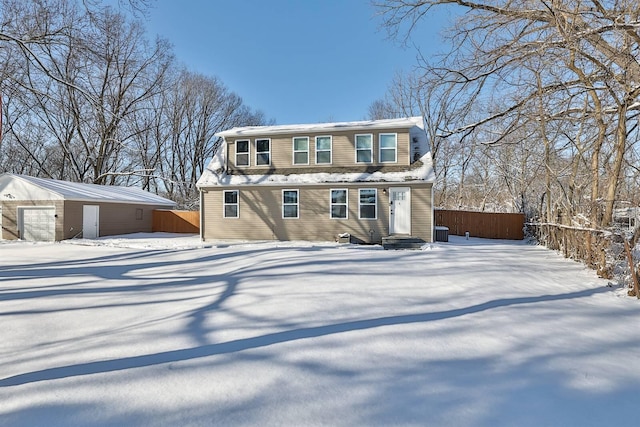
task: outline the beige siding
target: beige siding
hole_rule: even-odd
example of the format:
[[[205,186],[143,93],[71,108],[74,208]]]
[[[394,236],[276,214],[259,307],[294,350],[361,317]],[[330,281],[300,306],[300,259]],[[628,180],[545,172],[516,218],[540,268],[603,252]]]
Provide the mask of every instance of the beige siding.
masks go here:
[[[76,237],[82,237],[81,233],[83,224],[83,210],[82,205],[90,203],[76,202],[71,202],[67,201],[65,205],[64,213],[65,223],[64,233],[62,239],[68,239]]]
[[[419,237],[428,242],[434,242],[433,229],[434,224],[433,219],[433,213],[432,198],[433,184],[429,183],[423,184],[415,184],[411,186],[411,197],[412,211],[411,215],[412,227],[412,235]]]
[[[99,206],[99,232],[100,236],[104,236],[142,232],[152,232],[153,210],[166,208],[166,206],[144,205],[116,203],[101,203],[68,201],[65,205],[65,239],[72,238],[80,235],[83,223],[83,205],[95,205]]]
[[[373,132],[359,131],[299,134],[286,134],[268,137],[271,141],[271,166],[256,166],[256,148],[255,141],[262,137],[240,138],[226,138],[228,151],[229,173],[240,174],[260,174],[270,170],[277,174],[279,170],[295,168],[307,169],[311,172],[319,172],[326,168],[350,168],[371,166],[375,167],[406,166],[410,164],[410,150],[409,129],[388,129],[386,130],[377,130]],[[380,133],[397,133],[397,163],[379,163],[379,137]],[[355,134],[371,133],[373,137],[373,154],[374,162],[370,164],[356,163]],[[332,164],[317,164],[315,162],[315,136],[332,136]],[[303,135],[309,137],[309,165],[293,165],[293,137],[302,137]],[[235,140],[250,140],[250,167],[235,167],[235,161],[236,151]]]
[[[152,232],[152,224],[153,210],[163,207],[161,206],[135,205],[129,204],[118,204],[109,203],[100,205],[100,235],[103,236],[141,232]]]
[[[233,188],[212,188],[203,193],[202,214],[203,229],[202,233],[204,240],[227,239],[272,240],[304,240],[335,241],[340,233],[350,233],[355,241],[366,243],[380,243],[382,237],[388,236],[389,226],[389,209],[388,188],[394,184],[384,183],[366,184],[362,183],[349,185],[341,184],[293,187],[257,186]],[[412,187],[412,235],[432,242],[431,192],[432,188],[431,184],[406,184],[401,185]],[[360,188],[374,188],[378,189],[377,220],[359,219],[359,205],[358,200]],[[348,189],[348,219],[330,219],[330,189]],[[299,219],[291,219],[282,217],[282,189],[299,189]],[[223,218],[223,194],[224,190],[240,190],[239,218]]]
[[[11,240],[18,239],[19,237],[17,222],[17,202],[11,202],[3,201],[2,204],[2,238],[7,240]]]

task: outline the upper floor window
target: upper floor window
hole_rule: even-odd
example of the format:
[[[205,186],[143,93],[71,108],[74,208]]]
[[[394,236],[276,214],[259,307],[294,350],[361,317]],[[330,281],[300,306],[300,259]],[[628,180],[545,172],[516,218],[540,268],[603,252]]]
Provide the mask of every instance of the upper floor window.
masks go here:
[[[373,135],[369,134],[363,134],[361,135],[355,135],[356,157],[356,163],[373,163]]]
[[[293,164],[302,164],[304,165],[309,164],[309,137],[293,137]]]
[[[316,164],[332,164],[332,136],[318,136],[315,138],[316,146]]]
[[[223,192],[223,218],[239,218],[239,190],[228,190]]]
[[[236,166],[249,166],[249,153],[250,147],[249,140],[236,140]]]
[[[271,163],[270,143],[270,139],[256,139],[256,165],[270,165]]]
[[[331,205],[330,217],[333,219],[346,219],[348,216],[348,195],[347,189],[330,189],[330,207]]]
[[[377,189],[359,189],[359,219],[377,219]]]
[[[299,218],[299,194],[298,190],[282,190],[282,206],[283,218]]]
[[[384,133],[379,135],[379,160],[381,163],[390,162],[397,162],[397,134],[393,133]]]

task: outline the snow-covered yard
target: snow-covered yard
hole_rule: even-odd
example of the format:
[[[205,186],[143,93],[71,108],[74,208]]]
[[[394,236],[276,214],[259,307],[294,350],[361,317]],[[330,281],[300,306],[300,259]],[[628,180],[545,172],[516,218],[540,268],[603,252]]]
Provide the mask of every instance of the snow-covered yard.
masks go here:
[[[640,390],[640,303],[582,266],[543,248],[523,243],[456,238],[426,247],[423,251],[383,251],[379,247],[297,242],[224,243],[202,246],[195,237],[134,235],[115,239],[57,244],[0,243],[0,424],[8,426],[314,425],[523,426],[638,426],[638,397]]]

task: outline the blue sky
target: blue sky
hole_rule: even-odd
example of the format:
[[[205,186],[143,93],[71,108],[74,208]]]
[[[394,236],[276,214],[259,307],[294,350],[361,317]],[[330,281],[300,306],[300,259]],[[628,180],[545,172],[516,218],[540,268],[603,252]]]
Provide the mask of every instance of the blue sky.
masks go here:
[[[260,110],[280,124],[359,120],[366,118],[368,106],[383,95],[396,73],[410,70],[417,64],[415,47],[404,48],[397,42],[388,40],[375,9],[368,0],[246,0],[242,1],[218,0],[157,0],[153,5],[147,20],[149,37],[160,36],[172,42],[177,59],[189,69],[210,76],[216,76],[251,107]],[[443,24],[436,19],[422,23],[413,41],[428,53],[440,43],[438,33]]]

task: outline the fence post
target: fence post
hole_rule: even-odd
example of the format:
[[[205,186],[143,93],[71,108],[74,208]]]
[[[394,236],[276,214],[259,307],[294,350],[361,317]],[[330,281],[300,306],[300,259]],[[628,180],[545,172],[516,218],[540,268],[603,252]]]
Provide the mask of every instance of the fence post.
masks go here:
[[[625,240],[624,243],[626,251],[630,269],[630,273],[632,277],[633,281],[633,291],[629,291],[628,294],[631,296],[635,295],[640,300],[640,296],[638,278],[635,271],[631,250],[629,244],[627,240]]]

